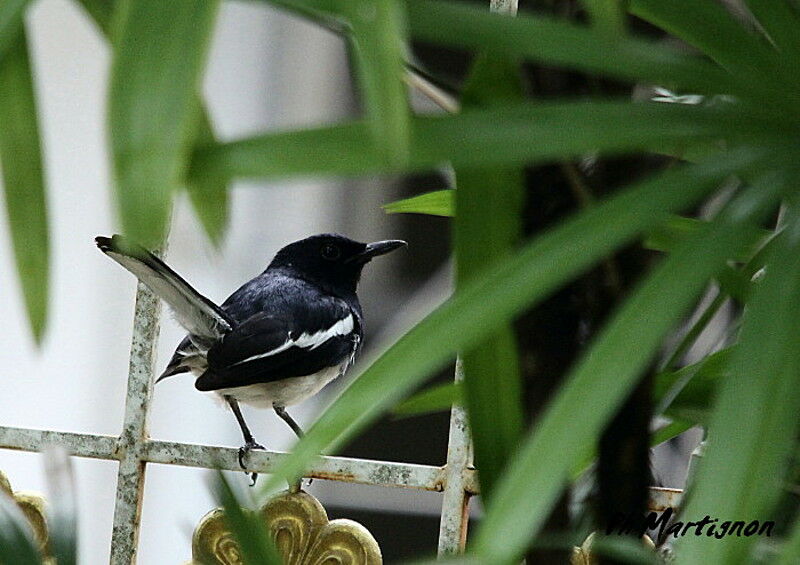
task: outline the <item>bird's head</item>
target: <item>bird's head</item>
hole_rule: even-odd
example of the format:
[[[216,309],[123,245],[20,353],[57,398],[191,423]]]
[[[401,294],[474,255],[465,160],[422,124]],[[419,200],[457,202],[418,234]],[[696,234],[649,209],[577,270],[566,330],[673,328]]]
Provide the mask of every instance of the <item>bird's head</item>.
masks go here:
[[[388,253],[408,244],[401,240],[387,240],[370,243],[361,243],[338,234],[319,234],[297,241],[281,248],[267,269],[283,268],[328,290],[344,292],[354,292],[364,266],[374,257]]]

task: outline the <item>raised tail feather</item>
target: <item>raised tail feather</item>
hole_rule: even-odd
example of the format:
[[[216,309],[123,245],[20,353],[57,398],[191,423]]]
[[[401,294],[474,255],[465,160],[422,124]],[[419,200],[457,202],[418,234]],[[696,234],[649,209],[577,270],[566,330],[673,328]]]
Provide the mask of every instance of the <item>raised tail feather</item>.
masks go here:
[[[189,333],[202,341],[218,339],[233,327],[234,322],[221,308],[199,293],[160,259],[142,247],[128,242],[118,234],[110,238],[101,236],[94,238],[98,248],[134,275],[169,306],[178,321]]]

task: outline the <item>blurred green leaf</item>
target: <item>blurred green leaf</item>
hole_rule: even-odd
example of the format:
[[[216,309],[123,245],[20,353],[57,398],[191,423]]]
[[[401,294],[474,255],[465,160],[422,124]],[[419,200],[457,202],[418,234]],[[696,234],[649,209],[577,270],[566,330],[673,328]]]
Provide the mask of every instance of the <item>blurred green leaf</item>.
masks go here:
[[[68,451],[63,447],[51,445],[45,447],[42,452],[45,468],[45,475],[47,479],[48,505],[47,511],[48,543],[49,552],[56,565],[77,565],[77,520],[73,472]]]
[[[133,239],[149,247],[157,245],[164,236],[171,209],[172,192],[181,184],[193,134],[191,130],[197,109],[195,94],[202,76],[206,53],[219,0],[190,0],[164,3],[157,0],[130,0],[119,20],[119,33],[115,33],[110,85],[110,129],[117,202],[124,230]]]
[[[43,337],[47,321],[49,276],[49,252],[48,219],[45,190],[45,183],[34,87],[25,33],[21,31],[0,61],[0,155],[6,207],[14,252],[27,312],[34,338],[39,344]]]
[[[407,87],[403,80],[404,72],[404,59],[406,47],[404,14],[397,0],[373,0],[367,3],[359,2],[341,2],[342,8],[347,7],[346,14],[350,28],[349,38],[353,47],[356,63],[356,73],[373,143],[381,157],[385,158],[389,164],[400,164],[406,162],[409,151],[410,127],[410,113]]]
[[[703,228],[707,221],[678,215],[674,215],[665,223],[647,234],[642,244],[648,249],[660,251],[668,251],[685,238]],[[761,230],[751,246],[745,249],[737,260],[746,261],[762,246],[764,240],[773,236],[774,232],[770,230]]]
[[[674,215],[669,218],[667,222],[648,233],[643,243],[646,248],[659,251],[668,251],[676,246],[688,236],[703,228],[708,222],[706,221],[682,216]]]
[[[755,17],[773,43],[783,54],[787,61],[797,61],[800,56],[800,46],[797,40],[797,30],[800,25],[800,12],[796,3],[791,0],[746,0],[746,4],[750,11]],[[796,65],[794,65],[795,73],[797,73]]]
[[[119,6],[119,2],[115,2],[115,0],[78,0],[78,2],[90,16],[103,34],[108,36],[110,32],[111,24],[115,6]]]
[[[275,5],[285,9],[294,11],[300,14],[319,16],[324,15],[328,17],[334,17],[338,19],[344,19],[351,7],[348,0],[260,0],[263,2],[271,5]]]
[[[643,246],[649,249],[659,251],[669,251],[676,246],[688,236],[703,228],[707,223],[706,221],[675,215],[667,220],[664,224],[649,232],[643,242]]]
[[[461,352],[464,373],[463,392],[472,434],[475,464],[480,470],[481,495],[485,506],[491,504],[493,488],[512,452],[517,448],[523,429],[522,387],[515,333],[508,323],[499,328],[481,342]],[[512,253],[521,236],[524,193],[524,174],[521,167],[485,167],[463,166],[455,169],[457,189],[455,193],[454,250],[457,291],[482,274],[486,266]],[[461,99],[464,111],[473,108],[491,107],[523,100],[520,65],[516,59],[495,51],[485,51],[476,57],[466,81]]]
[[[210,239],[216,247],[220,244],[227,223],[228,209],[227,179],[220,179],[210,175],[200,178],[196,178],[186,184],[187,191],[192,205],[199,219]],[[111,29],[115,6],[120,6],[111,0],[79,0],[84,8],[105,35],[109,38]],[[191,103],[200,107],[200,111],[195,113],[196,125],[192,128],[195,132],[194,146],[201,146],[214,143],[215,139],[213,130],[208,112],[198,94],[198,100]]]
[[[785,79],[777,70],[778,55],[763,37],[744,28],[741,22],[736,20],[728,9],[721,4],[712,0],[694,0],[690,3],[679,0],[630,0],[630,12],[652,23],[701,50],[737,77],[744,82],[753,82],[753,78],[770,82],[779,89],[785,89]]]
[[[727,299],[727,296],[723,290],[720,290],[711,302],[702,312],[698,318],[680,339],[677,345],[661,367],[663,371],[671,370],[679,364],[683,358],[699,337]],[[721,285],[724,290],[726,285]],[[719,280],[719,273],[717,277]]]
[[[415,213],[449,217],[454,215],[455,202],[453,189],[445,189],[426,193],[384,205],[381,207],[388,213]]]
[[[774,239],[776,231],[761,229],[754,238],[753,243],[745,248],[736,260],[745,263],[741,268],[731,264],[726,265],[715,277],[720,285],[722,293],[742,304],[746,303],[752,286],[751,278],[763,265],[764,254]],[[702,226],[705,221],[678,216],[674,216],[663,225],[649,233],[643,242],[644,247],[654,250],[667,252],[682,239]],[[709,320],[699,320],[664,365],[669,368],[677,363]],[[718,296],[714,302],[714,311],[721,305],[725,296]],[[703,316],[714,316],[710,308]]]
[[[260,0],[261,3],[280,8],[316,24],[332,32],[343,34],[349,25],[345,14],[351,6],[348,6],[349,0]]]
[[[718,379],[722,378],[728,350],[723,350],[699,362],[676,371],[664,371],[656,375],[652,394],[656,416],[667,415],[672,421],[651,434],[650,445],[654,447],[671,439],[698,425],[698,418],[683,419],[681,409],[696,410],[696,414],[704,414],[711,400]],[[574,480],[585,472],[597,457],[595,444],[587,448],[587,454],[578,459],[579,462],[571,467],[570,477]],[[698,382],[692,381],[697,376]],[[708,360],[708,366],[704,365]],[[674,410],[668,410],[671,406]]]
[[[488,50],[480,53],[476,56],[462,90],[461,101],[464,109],[488,107],[500,107],[504,105],[519,104],[525,100],[522,82],[521,62],[515,57],[500,51]]]
[[[569,101],[511,104],[495,108],[465,111],[457,115],[442,117],[419,117],[412,119],[412,147],[405,170],[425,170],[449,162],[455,167],[470,167],[518,165],[577,156],[594,150],[608,154],[629,152],[672,141],[685,143],[729,136],[738,140],[756,139],[762,144],[774,137],[795,136],[794,125],[784,119],[773,119],[756,116],[735,104],[712,107],[657,103],[633,103],[617,100]],[[198,147],[194,152],[190,173],[192,180],[209,175],[217,177],[283,177],[293,175],[359,175],[400,169],[387,166],[373,147],[366,124],[361,121],[320,128],[267,134],[234,142]]]
[[[450,189],[429,192],[381,206],[388,213],[415,213],[448,217],[455,216],[455,191]],[[696,232],[709,222],[708,221],[673,214],[664,224],[647,233],[642,243],[645,248],[656,251],[668,252],[686,237]],[[756,247],[761,245],[760,239],[753,245],[753,249],[745,250],[742,254],[741,261],[751,257]],[[761,238],[771,237],[775,233],[769,230],[763,230],[759,233]]]
[[[432,386],[403,401],[392,410],[394,414],[400,416],[413,416],[423,414],[448,410],[455,404],[460,404],[463,400],[463,387],[460,383],[452,382]]]
[[[521,557],[530,541],[544,522],[559,494],[571,468],[583,455],[626,397],[658,350],[664,336],[687,311],[711,276],[752,237],[756,221],[766,214],[777,197],[777,190],[760,186],[745,193],[728,206],[710,226],[685,242],[662,262],[619,309],[573,370],[530,434],[523,447],[518,451],[495,491],[493,504],[488,510],[472,547],[476,555],[492,562],[511,563]],[[671,190],[686,190],[688,185],[673,185]]]
[[[751,278],[764,264],[765,257],[769,254],[774,245],[779,231],[760,230],[754,245],[750,245],[740,259],[747,262],[739,268],[735,267],[730,264],[726,265],[715,277],[720,284],[720,291],[702,313],[697,320],[681,339],[662,367],[664,370],[671,369],[679,363],[685,354],[694,343],[729,296],[743,305],[747,302],[752,286]],[[685,227],[689,226],[681,221]]]
[[[601,556],[614,563],[618,563],[628,565],[661,565],[662,561],[659,560],[657,554],[638,540],[627,536],[596,536],[593,540],[591,547],[592,559],[598,560]]]
[[[626,6],[630,0],[581,0],[589,16],[592,24],[599,32],[611,37],[619,37],[626,33]]]
[[[512,328],[507,326],[499,329],[483,341],[462,353],[465,371],[464,386],[464,403],[467,407],[472,435],[475,464],[481,471],[480,478],[482,500],[485,506],[491,505],[493,489],[512,453],[518,447],[523,427],[522,394],[516,341]]]
[[[455,216],[455,191],[451,189],[446,189],[422,194],[381,206],[388,213],[415,213],[448,217]],[[656,251],[668,252],[676,246],[686,237],[696,232],[709,222],[708,221],[673,214],[664,224],[647,233],[642,243],[645,248]],[[756,247],[761,245],[760,238],[751,249],[743,250],[741,260],[745,260],[752,255]],[[761,238],[771,237],[775,233],[769,230],[763,230],[759,233]]]
[[[777,564],[778,565],[796,565],[800,560],[800,517],[796,518],[787,541],[783,545]]]
[[[238,499],[224,475],[218,471],[216,479],[216,497],[219,503],[223,506],[225,522],[237,543],[244,563],[250,565],[282,565],[282,561],[263,524],[254,512],[244,509]]]
[[[795,306],[800,300],[800,210],[795,197],[787,215],[787,229],[779,236],[774,253],[767,264],[767,276],[754,290],[745,315],[739,342],[730,361],[730,375],[721,382],[708,432],[708,445],[685,511],[686,516],[708,515],[740,520],[767,520],[778,495],[798,429],[797,413],[800,408],[800,357],[797,344],[800,339],[800,320],[796,315]],[[754,537],[726,537],[723,541],[690,536],[677,541],[677,563],[741,563],[746,562]],[[794,186],[796,175],[781,171],[769,178],[773,184]]]
[[[688,146],[681,143],[673,144],[664,144],[660,146],[653,146],[652,151],[656,153],[671,157],[679,161],[696,163],[704,161],[724,148],[724,143],[717,140],[712,140],[702,143],[693,143]]]
[[[415,39],[440,44],[476,49],[495,49],[554,65],[636,82],[642,81],[702,93],[737,92],[740,88],[728,73],[714,64],[653,42],[629,37],[610,37],[594,29],[542,16],[523,15],[513,18],[492,14],[478,8],[455,3],[436,0],[407,0],[409,26],[411,34]]]
[[[321,452],[342,444],[403,398],[429,374],[454,358],[457,352],[473,345],[510,320],[523,308],[530,306],[622,245],[632,241],[644,231],[666,220],[669,214],[682,210],[697,202],[730,173],[764,165],[759,161],[771,154],[770,150],[744,149],[727,154],[708,164],[676,168],[637,184],[565,221],[555,229],[536,238],[513,255],[486,267],[484,272],[405,335],[366,369],[326,411],[282,463],[265,487],[269,489],[280,484],[283,478],[300,476],[308,464]]]
[[[683,433],[696,426],[695,422],[683,420],[675,419],[673,421],[653,432],[650,437],[650,446],[655,447],[678,436]],[[577,462],[570,466],[569,479],[575,481],[588,470],[595,462],[597,458],[597,450],[595,445],[590,445],[585,449],[585,454],[575,460]]]
[[[716,278],[723,292],[727,294],[730,298],[734,299],[740,304],[746,304],[750,292],[751,282],[749,278],[745,275],[743,271],[738,270],[730,265],[728,265],[717,274]]]
[[[0,563],[7,565],[42,565],[43,561],[40,553],[33,539],[32,529],[21,510],[16,505],[13,499],[5,492],[0,489]]]
[[[669,417],[693,422],[695,424],[705,424],[707,414],[712,402],[718,384],[729,373],[728,364],[733,348],[727,348],[714,353],[704,358],[698,362],[675,371],[667,371],[659,373],[655,378],[653,396],[659,403],[660,412]]]
[[[301,174],[333,175],[362,174],[381,170],[385,166],[372,144],[369,132],[364,121],[312,129],[272,133],[232,142],[201,146],[194,149],[189,175],[191,183],[210,175],[228,178],[244,177],[271,177]]]
[[[742,267],[738,268],[728,264],[716,277],[722,290],[741,305],[747,304],[755,281],[753,277],[764,265],[765,258],[773,247],[776,237],[780,232],[774,231],[768,239],[760,238],[761,247],[754,253]]]
[[[186,186],[189,197],[195,211],[211,241],[216,246],[220,245],[227,224],[229,209],[228,187],[227,178],[218,178],[212,175],[201,177],[195,177],[188,181]],[[207,114],[204,110],[198,115],[195,143],[201,145],[215,142],[214,133]]]
[[[0,5],[0,63],[6,53],[18,40],[24,26],[24,14],[29,0],[4,0]]]
[[[693,422],[676,419],[654,432],[651,436],[651,446],[657,446],[687,431],[696,426]]]

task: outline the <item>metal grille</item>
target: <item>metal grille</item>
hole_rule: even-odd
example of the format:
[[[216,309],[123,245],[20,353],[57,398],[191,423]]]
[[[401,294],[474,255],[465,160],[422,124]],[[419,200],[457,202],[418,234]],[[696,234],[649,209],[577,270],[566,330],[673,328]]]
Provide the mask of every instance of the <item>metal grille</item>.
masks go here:
[[[239,471],[238,449],[155,440],[148,437],[148,415],[152,394],[156,347],[160,324],[160,301],[140,283],[137,292],[123,429],[120,436],[71,433],[0,426],[0,448],[36,452],[48,444],[62,444],[75,456],[118,461],[119,465],[113,526],[110,563],[116,565],[135,563],[147,464],[154,463]],[[439,540],[439,554],[456,553],[463,550],[466,536],[469,497],[479,492],[476,473],[471,464],[471,451],[465,413],[461,407],[454,407],[451,414],[447,463],[440,467],[339,457],[320,457],[305,476],[311,478],[392,487],[429,490],[443,493]],[[268,473],[276,468],[285,454],[280,452],[255,450],[249,454],[248,470]],[[456,378],[460,378],[460,365],[456,365]]]

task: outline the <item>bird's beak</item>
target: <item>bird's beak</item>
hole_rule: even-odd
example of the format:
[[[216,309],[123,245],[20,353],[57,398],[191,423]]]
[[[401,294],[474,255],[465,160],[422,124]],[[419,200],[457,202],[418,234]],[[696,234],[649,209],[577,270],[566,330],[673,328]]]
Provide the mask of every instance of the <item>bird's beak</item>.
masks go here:
[[[365,250],[351,258],[346,262],[351,262],[366,263],[376,256],[383,255],[408,244],[402,240],[385,240],[367,244]]]

